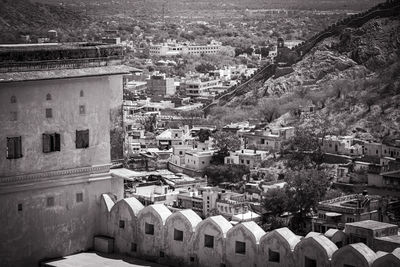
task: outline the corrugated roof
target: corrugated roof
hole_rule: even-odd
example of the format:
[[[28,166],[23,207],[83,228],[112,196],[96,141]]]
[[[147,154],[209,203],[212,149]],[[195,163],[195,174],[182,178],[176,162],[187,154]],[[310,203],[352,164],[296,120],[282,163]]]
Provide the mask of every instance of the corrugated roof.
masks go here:
[[[135,68],[130,67],[122,65],[114,65],[116,66],[93,67],[74,69],[64,69],[44,70],[32,71],[18,72],[14,72],[0,73],[0,83],[17,82],[26,81],[47,80],[56,79],[75,78],[95,76],[102,76],[111,75],[126,74],[131,72],[135,70]]]

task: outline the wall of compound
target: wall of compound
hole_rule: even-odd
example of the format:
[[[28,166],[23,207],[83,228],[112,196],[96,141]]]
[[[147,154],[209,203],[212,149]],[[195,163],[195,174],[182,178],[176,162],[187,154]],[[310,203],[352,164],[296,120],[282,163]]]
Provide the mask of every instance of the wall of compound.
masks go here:
[[[316,266],[333,267],[332,256],[342,251],[346,258],[340,258],[340,266],[354,266],[354,263],[365,263],[369,266],[377,259],[381,257],[362,243],[358,243],[359,250],[355,249],[348,249],[349,244],[339,249],[332,241],[323,235],[316,233],[307,237],[300,237],[295,235],[287,228],[278,229],[267,233],[258,240],[253,237],[258,234],[251,231],[244,231],[241,223],[226,230],[226,223],[216,223],[222,219],[218,216],[210,217],[202,221],[193,229],[189,219],[173,213],[163,222],[156,210],[149,207],[141,207],[142,211],[129,220],[133,223],[138,222],[138,227],[133,226],[127,230],[126,235],[122,232],[117,235],[112,231],[107,233],[114,233],[111,237],[115,238],[115,250],[122,253],[141,258],[153,260],[159,263],[174,266],[194,266],[198,267],[215,266],[270,266],[301,267]],[[134,214],[123,210],[123,205],[118,210],[120,214],[116,213],[112,223],[108,228],[116,228],[119,218],[126,218],[126,214]],[[154,224],[154,232],[151,236],[145,233],[145,223]],[[212,247],[205,246],[205,235],[214,237]],[[236,245],[237,241],[246,243],[244,251],[238,251]],[[175,229],[183,232],[183,237],[177,239],[174,233]],[[107,219],[107,210],[102,210],[103,220]],[[375,266],[385,266],[377,263]],[[126,206],[126,208],[131,209],[133,207]],[[122,237],[125,242],[120,242]],[[131,246],[128,245],[131,240]],[[125,244],[120,247],[121,243]]]
[[[105,193],[113,193],[118,198],[122,198],[123,194],[122,190],[123,186],[121,179],[112,179],[108,173],[97,175],[97,179],[89,179],[89,174],[83,176],[80,182],[73,184],[70,177],[64,185],[59,181],[47,181],[52,186],[40,187],[32,184],[27,191],[17,191],[18,185],[14,185],[14,192],[2,193],[4,186],[0,191],[0,240],[0,266],[4,267],[13,266],[38,266],[38,262],[44,259],[60,257],[90,249],[93,245],[93,237],[100,233],[101,205],[101,196]],[[64,180],[61,176],[58,180]]]

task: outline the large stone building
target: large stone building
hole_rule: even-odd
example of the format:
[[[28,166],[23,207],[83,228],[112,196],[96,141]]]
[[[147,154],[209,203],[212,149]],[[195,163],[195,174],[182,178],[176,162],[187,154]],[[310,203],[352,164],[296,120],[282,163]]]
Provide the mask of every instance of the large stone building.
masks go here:
[[[195,55],[199,56],[203,54],[216,54],[220,51],[222,47],[221,43],[214,40],[211,41],[210,44],[203,45],[199,45],[183,43],[177,43],[176,40],[167,40],[167,42],[159,44],[151,44],[149,47],[149,52],[150,56],[166,56],[189,55]]]
[[[122,181],[113,178],[109,171],[111,160],[120,158],[122,154],[122,108],[122,75],[128,73],[129,69],[119,64],[122,54],[122,47],[106,45],[91,46],[87,44],[48,44],[50,45],[0,46],[0,120],[1,124],[0,139],[0,149],[3,153],[0,159],[0,237],[2,241],[0,245],[0,266],[36,266],[39,261],[45,258],[59,257],[92,248],[93,236],[99,233],[100,200],[102,193],[110,193],[115,200],[123,197]]]

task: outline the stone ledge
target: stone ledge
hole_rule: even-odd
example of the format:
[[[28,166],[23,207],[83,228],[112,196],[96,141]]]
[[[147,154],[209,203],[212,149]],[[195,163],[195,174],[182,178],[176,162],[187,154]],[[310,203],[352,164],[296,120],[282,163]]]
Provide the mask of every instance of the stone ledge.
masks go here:
[[[69,177],[78,176],[86,174],[91,175],[91,174],[108,173],[110,169],[111,164],[107,164],[105,165],[99,165],[70,169],[52,171],[36,173],[18,175],[16,176],[12,176],[0,177],[0,186],[4,186],[14,184],[19,184],[37,182],[45,180],[53,179],[57,177],[64,177],[62,178]]]

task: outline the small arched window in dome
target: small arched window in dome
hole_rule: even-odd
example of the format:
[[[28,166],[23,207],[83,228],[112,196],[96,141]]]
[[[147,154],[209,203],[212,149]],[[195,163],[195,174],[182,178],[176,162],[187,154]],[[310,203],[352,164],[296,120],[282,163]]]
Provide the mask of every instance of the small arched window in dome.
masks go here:
[[[14,96],[11,96],[10,102],[12,103],[16,103],[17,101],[16,96],[12,95]]]
[[[82,89],[80,92],[80,97],[84,97],[84,91]]]
[[[46,96],[46,100],[52,100],[52,97],[50,93],[49,92]]]

